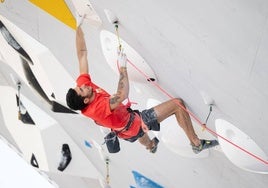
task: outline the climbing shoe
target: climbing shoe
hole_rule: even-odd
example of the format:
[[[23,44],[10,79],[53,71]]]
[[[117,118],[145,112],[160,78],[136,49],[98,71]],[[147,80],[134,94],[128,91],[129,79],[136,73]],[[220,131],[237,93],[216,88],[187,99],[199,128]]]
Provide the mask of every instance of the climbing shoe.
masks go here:
[[[195,154],[197,154],[201,152],[203,150],[211,148],[218,145],[219,144],[217,140],[206,140],[200,139],[200,143],[201,142],[199,146],[196,146],[192,145],[192,149]]]
[[[155,136],[152,140],[153,144],[153,146],[150,151],[152,153],[156,153],[159,141]]]

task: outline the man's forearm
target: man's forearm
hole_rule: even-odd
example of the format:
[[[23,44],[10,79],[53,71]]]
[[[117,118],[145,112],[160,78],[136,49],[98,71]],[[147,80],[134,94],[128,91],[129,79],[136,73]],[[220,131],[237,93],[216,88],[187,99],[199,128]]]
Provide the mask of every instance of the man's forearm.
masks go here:
[[[129,83],[127,71],[126,67],[120,67],[119,72],[120,76],[119,79],[118,86],[116,94],[111,97],[110,101],[111,109],[113,109],[117,106],[127,98],[129,93]]]
[[[84,34],[80,26],[77,28],[76,35],[76,46],[78,59],[79,59],[81,51],[85,51],[87,50],[85,41],[84,36]]]
[[[79,66],[80,74],[84,73],[88,73],[88,68],[87,53],[86,42],[85,44],[84,34],[80,26],[77,28],[76,35],[76,45],[77,55],[79,62]]]
[[[120,75],[118,86],[117,93],[122,93],[122,101],[126,99],[128,97],[129,93],[129,83],[127,69],[126,67],[120,67],[119,71]]]

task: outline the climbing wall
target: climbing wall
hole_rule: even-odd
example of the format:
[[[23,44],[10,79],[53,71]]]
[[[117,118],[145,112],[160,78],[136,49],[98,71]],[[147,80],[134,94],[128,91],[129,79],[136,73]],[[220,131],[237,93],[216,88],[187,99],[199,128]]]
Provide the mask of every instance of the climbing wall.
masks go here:
[[[116,1],[112,2],[101,0],[96,1],[80,0],[52,1],[26,1],[13,2],[7,0],[0,4],[1,15],[0,54],[0,73],[5,82],[0,88],[2,125],[1,134],[18,149],[22,158],[35,169],[46,174],[60,187],[108,187],[129,187],[133,188],[144,187],[224,187],[248,187],[257,186],[263,188],[267,185],[267,142],[267,120],[265,116],[267,100],[265,84],[261,80],[266,77],[264,73],[267,68],[262,61],[267,59],[264,54],[267,26],[265,19],[267,15],[267,5],[264,1],[252,2],[218,2],[176,1],[151,3],[147,2]],[[130,99],[136,103],[131,106],[135,109],[149,108],[174,97],[182,97],[189,111],[195,131],[200,138],[219,139],[220,146],[204,151],[197,155],[192,152],[189,142],[183,131],[177,123],[175,117],[171,117],[162,122],[160,132],[150,132],[150,137],[158,137],[160,141],[157,154],[148,153],[141,145],[120,140],[121,152],[111,155],[103,143],[103,138],[109,130],[98,126],[91,120],[67,108],[65,101],[65,95],[68,88],[73,87],[78,73],[78,64],[75,52],[75,42],[76,14],[87,14],[83,27],[87,43],[90,73],[95,82],[110,93],[114,93],[118,82],[117,57],[117,49],[120,44],[128,56],[128,66],[130,82]],[[117,32],[111,17],[119,19]],[[212,109],[206,126],[202,125],[206,121],[211,105]],[[249,59],[254,59],[255,64],[250,64]],[[106,15],[109,9],[110,19]]]

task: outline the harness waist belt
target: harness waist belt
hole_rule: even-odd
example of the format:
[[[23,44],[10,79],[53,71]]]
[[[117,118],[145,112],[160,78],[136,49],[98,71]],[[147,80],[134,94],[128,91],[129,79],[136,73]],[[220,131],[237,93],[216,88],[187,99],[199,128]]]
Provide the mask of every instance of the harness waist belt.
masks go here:
[[[131,126],[135,118],[135,112],[131,112],[130,115],[130,116],[129,120],[127,124],[122,130],[118,131],[116,131],[117,134],[121,132],[129,130],[129,129]]]

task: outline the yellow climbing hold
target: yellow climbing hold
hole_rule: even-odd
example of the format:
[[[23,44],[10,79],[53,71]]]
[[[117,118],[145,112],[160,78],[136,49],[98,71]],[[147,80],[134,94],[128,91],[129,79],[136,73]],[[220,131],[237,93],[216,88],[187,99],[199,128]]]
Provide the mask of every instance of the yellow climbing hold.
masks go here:
[[[1,0],[1,4],[2,3],[6,0]]]
[[[75,29],[76,27],[76,21],[70,10],[64,0],[28,0],[32,3],[46,12],[51,15],[58,19],[60,21],[72,28]],[[3,1],[5,0],[0,0]]]

